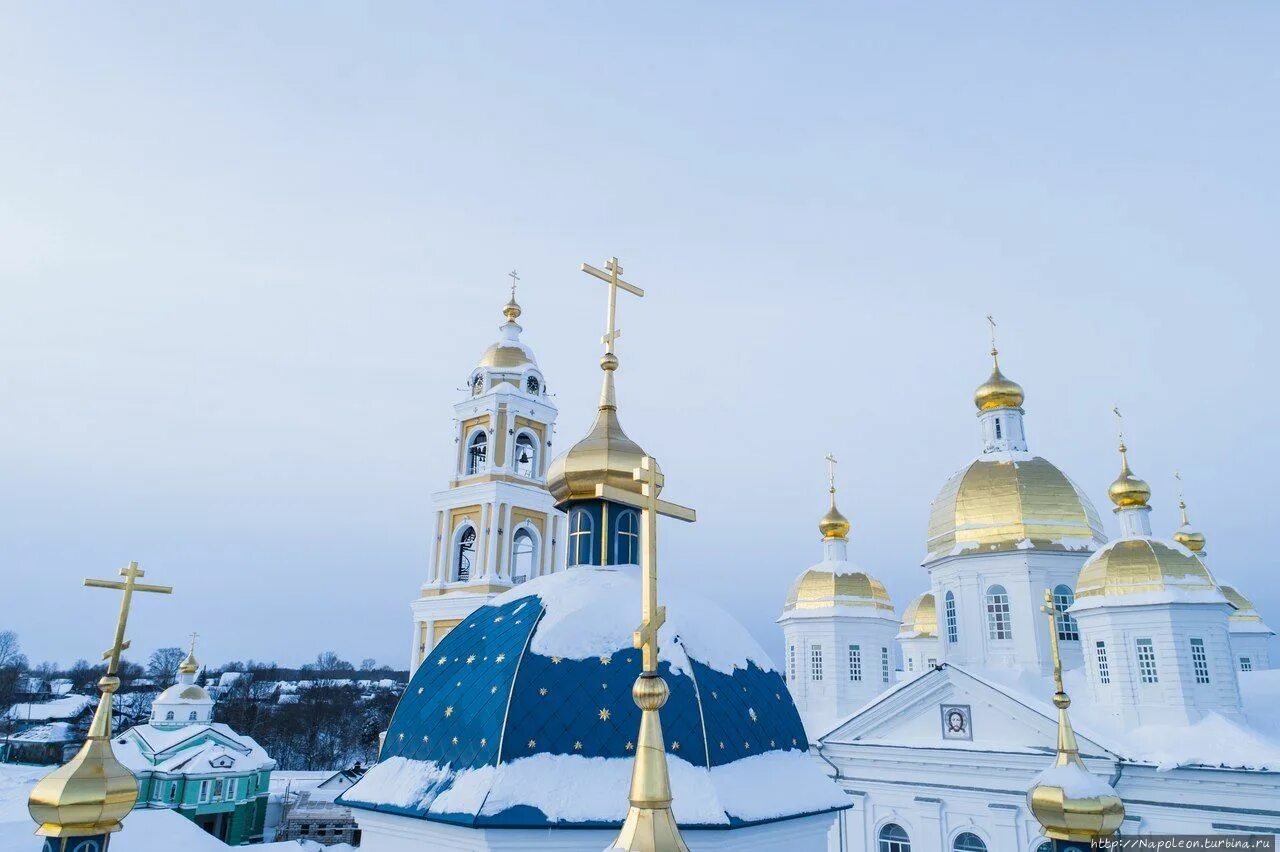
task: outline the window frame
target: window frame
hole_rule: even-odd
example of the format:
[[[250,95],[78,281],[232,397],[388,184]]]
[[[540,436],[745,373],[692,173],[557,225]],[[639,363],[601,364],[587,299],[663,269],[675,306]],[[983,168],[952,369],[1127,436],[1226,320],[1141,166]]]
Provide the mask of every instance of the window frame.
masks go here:
[[[1014,637],[1012,628],[1011,607],[1008,590],[1001,584],[994,584],[986,589],[985,598],[988,632],[989,641],[1012,641]]]
[[[568,526],[568,551],[566,563],[569,567],[594,564],[590,560],[594,550],[594,519],[589,511],[584,507],[579,506],[570,511]],[[585,558],[583,558],[583,548],[585,542]]]
[[[613,543],[613,556],[614,564],[639,564],[640,550],[640,521],[639,514],[636,510],[628,508],[618,512]],[[632,559],[623,560],[621,552],[624,536],[628,541],[628,547]],[[624,521],[631,525],[630,529],[624,530]]]
[[[509,567],[509,572],[513,581],[521,582],[534,578],[538,563],[537,555],[539,542],[536,531],[528,526],[521,526],[516,529],[511,538],[511,549]],[[524,575],[517,574],[516,570],[522,553],[521,546],[521,541],[526,541],[530,544],[526,552],[529,557],[528,573]],[[521,576],[525,580],[516,580]]]
[[[1067,611],[1074,603],[1074,590],[1066,584],[1059,584],[1052,589],[1053,606],[1055,611],[1055,627],[1057,631],[1059,641],[1080,641],[1080,634],[1077,622]]]
[[[823,680],[823,649],[821,645],[815,644],[810,646],[810,680],[814,682],[819,682]]]
[[[1095,657],[1095,664],[1099,681],[1103,685],[1109,685],[1111,681],[1109,666],[1108,650],[1105,640],[1096,640],[1094,649]]]
[[[848,649],[849,676],[850,682],[862,682],[863,678],[863,674],[861,650],[860,644],[849,644]]]
[[[478,531],[476,525],[470,522],[466,522],[459,527],[454,537],[453,557],[451,563],[451,582],[470,582],[474,574],[476,566],[474,557],[478,550]],[[466,559],[466,572],[465,577],[462,569],[464,556]]]
[[[1203,638],[1199,637],[1189,637],[1189,643],[1193,668],[1193,673],[1196,685],[1209,685],[1211,682],[1207,651]]]
[[[512,470],[515,475],[527,479],[536,479],[539,475],[539,463],[538,438],[529,429],[522,429],[516,433],[512,451]],[[527,472],[522,472],[519,457],[519,453],[522,446],[528,449],[530,457],[528,464]]]
[[[912,852],[912,847],[909,832],[899,823],[891,821],[885,824],[876,832],[877,852]],[[894,830],[898,834],[894,836],[889,836]]]
[[[881,659],[882,679],[883,683],[889,683],[892,670],[890,660],[889,648],[886,646],[881,646]]]
[[[488,467],[488,435],[485,429],[481,428],[474,431],[468,439],[464,464],[464,475],[469,476],[479,475]]]
[[[954,592],[948,590],[944,597],[944,617],[946,626],[947,638],[948,644],[958,644],[958,622],[956,601]]]
[[[1150,637],[1135,637],[1135,653],[1140,685],[1147,685],[1159,684],[1158,664],[1153,642]]]

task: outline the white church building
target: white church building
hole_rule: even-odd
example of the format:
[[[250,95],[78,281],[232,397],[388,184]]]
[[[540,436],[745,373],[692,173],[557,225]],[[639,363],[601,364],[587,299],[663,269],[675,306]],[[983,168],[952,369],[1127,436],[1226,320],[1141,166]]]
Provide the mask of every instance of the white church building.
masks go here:
[[[865,658],[851,653],[886,641],[878,604],[889,602],[881,585],[847,564],[842,545],[798,578],[781,614],[789,684],[816,755],[854,804],[841,813],[830,848],[860,852],[1045,852],[1050,842],[1028,804],[1028,789],[1053,753],[1058,732],[1045,592],[1049,592],[1083,764],[1118,793],[1126,811],[1120,833],[1280,833],[1280,671],[1268,671],[1270,629],[1238,590],[1218,584],[1204,559],[1204,537],[1185,522],[1170,541],[1154,537],[1149,522],[1150,488],[1133,474],[1121,442],[1121,476],[1109,487],[1119,535],[1110,542],[1087,494],[1048,460],[1030,451],[1024,424],[1023,389],[1001,373],[998,363],[975,395],[982,452],[946,482],[932,503],[923,565],[930,589],[910,602],[897,631],[902,679],[868,678]],[[869,689],[875,694],[850,711],[849,697]],[[819,585],[813,572],[828,571],[833,580]],[[823,518],[824,543],[832,541],[831,526]]]

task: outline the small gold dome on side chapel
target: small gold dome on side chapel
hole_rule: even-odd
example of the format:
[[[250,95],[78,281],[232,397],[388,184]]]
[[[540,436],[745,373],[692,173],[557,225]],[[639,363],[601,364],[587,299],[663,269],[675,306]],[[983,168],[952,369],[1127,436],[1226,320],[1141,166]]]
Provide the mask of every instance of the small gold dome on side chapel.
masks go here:
[[[847,538],[851,525],[847,518],[833,505],[820,520],[819,527],[824,539],[839,538]]]
[[[522,311],[520,306],[515,300],[513,296],[509,302],[503,307],[503,315],[509,320],[515,321],[521,315]]]
[[[1145,481],[1133,475],[1127,460],[1127,446],[1121,441],[1119,448],[1122,459],[1122,469],[1120,475],[1111,485],[1108,490],[1108,495],[1112,502],[1119,508],[1144,507],[1148,505],[1151,495],[1151,488]]]
[[[975,390],[974,402],[979,411],[985,411],[997,408],[1021,408],[1025,398],[1024,390],[1020,385],[1003,375],[998,364],[998,350],[993,346],[991,350],[993,361],[993,369],[989,378]]]

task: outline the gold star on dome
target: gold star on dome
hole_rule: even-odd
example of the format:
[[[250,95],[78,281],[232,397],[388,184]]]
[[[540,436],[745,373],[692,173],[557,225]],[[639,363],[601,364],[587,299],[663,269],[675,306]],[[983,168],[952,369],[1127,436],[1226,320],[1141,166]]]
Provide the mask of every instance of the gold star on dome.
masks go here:
[[[601,685],[602,689],[606,689],[608,688],[608,684],[606,683],[602,683]]]
[[[487,738],[483,738],[480,740],[480,744],[482,748],[487,746]]]
[[[436,664],[441,666],[445,665],[447,661],[447,657],[441,655]]]
[[[498,615],[500,616],[495,617],[493,621],[494,624],[500,623],[504,620],[504,616]]]
[[[402,741],[404,739],[404,735],[405,734],[401,733],[399,734],[398,735],[398,739]]]
[[[469,664],[473,663],[476,657],[476,655],[472,654],[473,655],[469,655],[466,659],[466,663]]]
[[[445,712],[445,717],[451,717],[454,710],[453,706],[447,706]]]
[[[422,694],[424,690],[424,688],[423,687],[419,687],[417,691],[419,693],[417,694]]]
[[[775,740],[770,739],[770,747],[772,748],[776,747],[776,743]]]
[[[455,687],[461,687],[462,683],[461,681],[457,681],[455,684]]]
[[[541,687],[539,690],[539,695],[544,696],[548,694],[548,689],[545,687]]]
[[[796,738],[792,738],[792,745],[794,746],[798,745],[798,742]]]
[[[459,744],[459,738],[455,735],[452,739],[452,744],[456,746],[457,745]]]
[[[600,656],[600,663],[603,665],[610,665],[611,661],[610,657],[606,656]]]
[[[528,749],[532,749],[536,747],[536,742],[533,738],[528,741]]]
[[[780,694],[781,693],[775,693],[775,699],[779,700],[781,699]]]
[[[562,658],[558,656],[553,656],[551,659],[553,664],[559,665],[562,661]]]
[[[631,740],[625,743],[625,749],[628,751],[634,751],[634,744]]]
[[[749,743],[744,741],[744,750],[748,750],[750,749],[750,745]]]
[[[582,741],[575,741],[573,748],[578,751],[582,750],[583,746]]]
[[[500,664],[504,661],[506,657],[505,653],[500,653],[495,659],[496,663]]]
[[[712,691],[711,696],[712,694],[713,699],[718,699],[718,695],[716,691]]]
[[[429,742],[429,737],[428,735],[424,735],[422,739],[424,743]]]
[[[515,622],[516,625],[522,624],[522,620],[517,619]]]
[[[674,741],[671,746],[672,751],[678,751],[680,748],[680,741]]]
[[[493,685],[492,687],[491,685],[491,694],[496,694],[498,688],[497,685]]]
[[[598,715],[600,720],[605,721],[609,720],[611,715],[610,710],[606,708],[601,708]]]
[[[719,747],[722,751],[725,748],[723,741],[719,742]]]

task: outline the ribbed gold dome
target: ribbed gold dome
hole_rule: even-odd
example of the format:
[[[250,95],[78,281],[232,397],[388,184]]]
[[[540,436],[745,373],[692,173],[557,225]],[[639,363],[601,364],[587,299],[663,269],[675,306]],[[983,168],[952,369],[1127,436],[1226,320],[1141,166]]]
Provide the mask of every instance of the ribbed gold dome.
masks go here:
[[[1098,548],[1106,541],[1099,516],[1084,492],[1050,462],[1038,456],[1018,461],[979,457],[948,480],[931,504],[927,544],[928,553],[934,557],[952,553],[1004,551],[1029,548],[1060,551]]]
[[[487,348],[481,358],[478,366],[492,369],[507,370],[513,369],[536,363],[531,355],[525,348],[518,346],[505,345],[501,343],[495,343]]]
[[[1174,590],[1198,591],[1216,589],[1215,582],[1202,561],[1173,544],[1146,538],[1130,538],[1111,542],[1087,561],[1079,574],[1075,592],[1077,600],[1100,596],[1119,596],[1128,594]]]
[[[139,793],[135,776],[115,758],[111,748],[111,697],[121,684],[117,677],[100,678],[99,685],[102,694],[85,743],[73,758],[41,779],[28,797],[28,810],[33,820],[39,824],[38,834],[48,837],[80,837],[117,831],[121,828],[121,821],[132,809]]]
[[[514,294],[510,301],[504,306],[503,315],[508,319],[514,321],[521,315],[522,311],[519,305],[515,300]]]
[[[1059,691],[1053,698],[1059,713],[1059,725],[1057,757],[1053,766],[1039,775],[1027,795],[1028,805],[1047,836],[1057,840],[1084,842],[1111,836],[1122,824],[1125,814],[1123,802],[1106,782],[1090,773],[1079,756],[1077,741],[1067,714],[1071,698]]]
[[[1201,533],[1190,529],[1186,527],[1182,527],[1177,530],[1173,536],[1175,541],[1194,553],[1202,551],[1205,546],[1206,542],[1205,536]]]
[[[179,672],[185,674],[196,674],[199,670],[199,664],[195,657],[193,648],[184,660],[180,664],[178,668]]]
[[[550,463],[547,476],[547,488],[558,504],[571,500],[596,498],[595,488],[599,484],[606,484],[636,494],[640,494],[640,484],[634,480],[633,471],[641,465],[646,452],[625,434],[618,420],[616,400],[613,387],[613,373],[618,367],[617,357],[607,353],[600,362],[605,376],[600,405],[595,422],[587,435]]]
[[[1230,621],[1241,622],[1262,622],[1261,617],[1251,601],[1230,585],[1220,585],[1219,588],[1228,601],[1237,608],[1229,617]]]
[[[1025,396],[1023,389],[1020,385],[1004,376],[999,367],[997,350],[993,347],[991,352],[993,359],[993,369],[989,378],[975,390],[974,402],[979,411],[984,411],[997,408],[1020,408],[1024,402]]]
[[[880,581],[863,572],[856,571],[841,573],[816,567],[806,571],[793,583],[783,611],[798,609],[816,609],[837,606],[870,606],[878,610],[893,611],[892,603],[886,589]]]
[[[913,599],[908,605],[904,612],[899,636],[906,638],[937,638],[937,618],[935,596],[930,592],[926,592]]]

